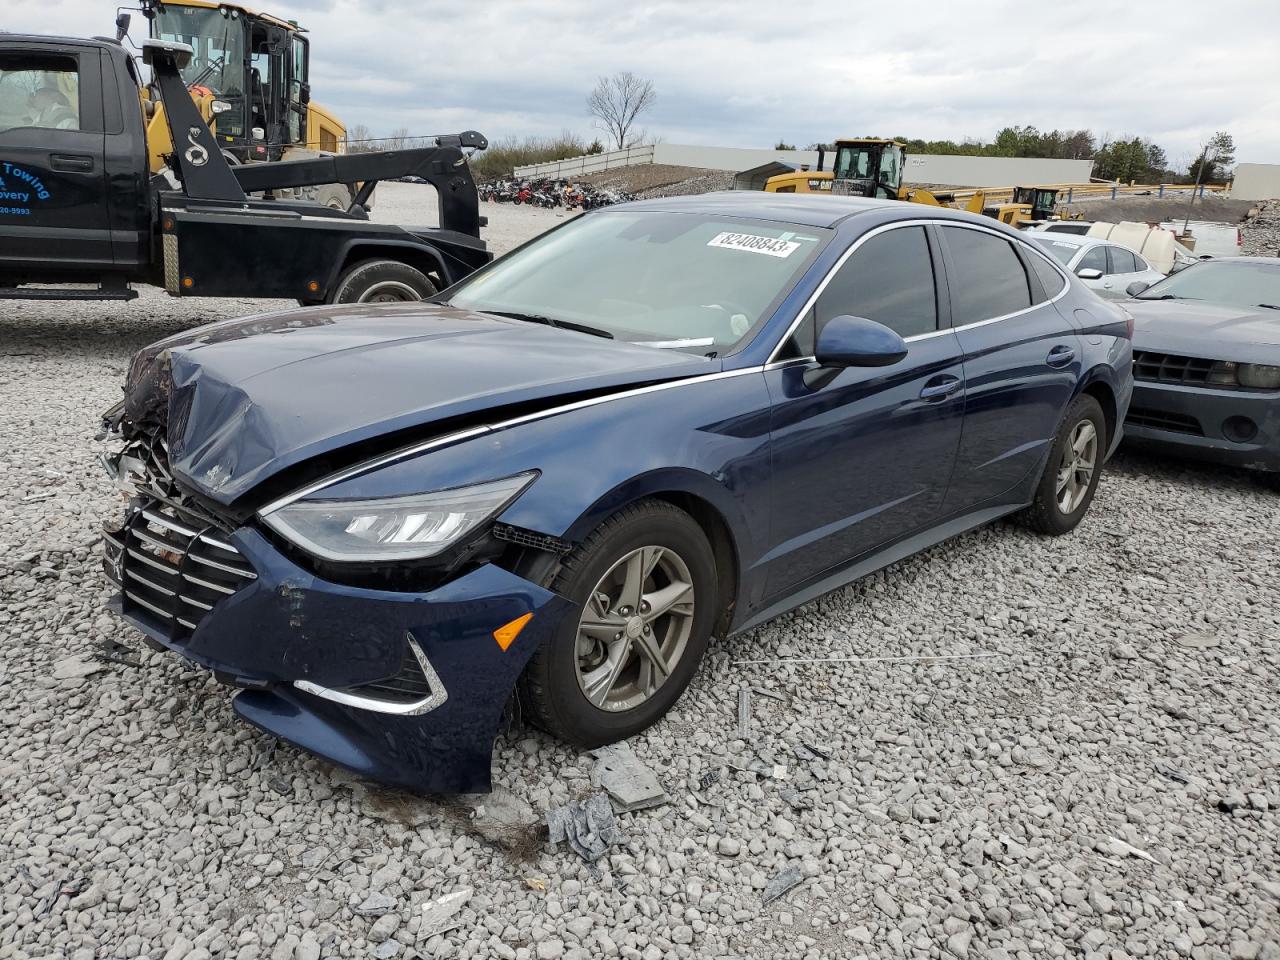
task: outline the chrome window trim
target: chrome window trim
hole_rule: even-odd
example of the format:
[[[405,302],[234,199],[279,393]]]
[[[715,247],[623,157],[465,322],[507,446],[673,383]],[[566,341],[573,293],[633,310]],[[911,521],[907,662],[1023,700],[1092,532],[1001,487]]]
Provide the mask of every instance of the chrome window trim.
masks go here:
[[[903,337],[906,343],[970,329],[1013,318],[1051,304],[1064,297],[1070,288],[1070,279],[1049,255],[1036,249],[1034,244],[1020,238],[1011,238],[1007,234],[984,225],[946,219],[931,218],[895,222],[872,229],[858,238],[830,269],[813,293],[807,300],[768,357],[763,369],[775,369],[779,366],[799,361],[808,362],[816,358],[810,356],[778,361],[777,355],[793,335],[835,275],[855,252],[867,241],[890,230],[916,226],[934,225],[946,227],[956,227],[987,233],[1010,242],[1017,241],[1050,264],[1064,279],[1064,285],[1057,295],[1019,311],[957,326],[944,327],[934,331]]]

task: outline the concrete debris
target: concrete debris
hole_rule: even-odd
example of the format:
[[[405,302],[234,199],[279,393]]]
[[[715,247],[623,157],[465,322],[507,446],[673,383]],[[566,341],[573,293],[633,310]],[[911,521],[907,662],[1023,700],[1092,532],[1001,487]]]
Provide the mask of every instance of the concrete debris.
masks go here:
[[[394,939],[389,939],[383,941],[376,946],[370,954],[378,960],[388,960],[398,955],[401,949],[401,944]]]
[[[110,638],[104,638],[99,647],[95,656],[97,660],[109,663],[117,663],[127,666],[136,668],[141,666],[140,661],[130,655],[133,649]]]
[[[287,779],[280,776],[273,776],[267,779],[267,786],[274,792],[283,796],[289,796],[293,794],[293,784]]]
[[[762,905],[766,906],[783,896],[802,882],[804,877],[800,867],[788,867],[777,874],[769,881],[765,888],[762,899]]]
[[[744,684],[739,686],[738,695],[738,722],[737,737],[744,740],[748,738],[751,718],[750,688]]]
[[[368,916],[380,916],[397,908],[398,902],[392,897],[380,891],[376,891],[365,898],[359,905],[354,908],[357,913]]]
[[[1187,634],[1176,639],[1177,644],[1185,648],[1198,649],[1207,649],[1219,646],[1220,642],[1217,636],[1210,632],[1201,631]]]
[[[464,887],[422,905],[422,910],[418,932],[418,940],[422,941],[458,928],[462,924],[458,914],[474,894],[471,887]]]
[[[547,820],[550,841],[553,847],[564,840],[585,862],[592,863],[601,858],[610,846],[622,842],[623,836],[614,816],[613,807],[607,794],[601,792],[547,811]]]
[[[72,656],[58,660],[54,665],[52,673],[53,678],[59,680],[80,680],[106,669],[105,665],[100,661],[87,660],[78,656]]]
[[[591,782],[594,787],[607,792],[615,810],[620,813],[638,811],[667,803],[669,798],[656,776],[635,754],[631,746],[624,742],[608,745],[590,752],[597,759],[591,773]]]
[[[1153,863],[1157,862],[1152,855],[1117,838],[1110,837],[1098,846],[1098,850],[1117,856],[1132,856]]]

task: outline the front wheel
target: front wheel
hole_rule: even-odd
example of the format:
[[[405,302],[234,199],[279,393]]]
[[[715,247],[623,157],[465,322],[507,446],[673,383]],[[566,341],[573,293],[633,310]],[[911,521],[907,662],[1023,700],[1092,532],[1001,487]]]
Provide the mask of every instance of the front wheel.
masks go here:
[[[405,263],[393,260],[369,260],[357,264],[348,269],[339,280],[327,303],[376,303],[418,301],[435,294],[438,290],[429,277]]]
[[[699,525],[687,514],[664,501],[648,500],[628,507],[608,519],[566,558],[551,588],[575,605],[553,636],[533,655],[522,679],[522,695],[534,723],[575,746],[588,749],[632,736],[664,716],[688,686],[707,647],[716,618],[717,581],[713,551]]]
[[[1107,447],[1105,416],[1097,400],[1087,394],[1077,397],[1069,406],[1061,424],[1033,502],[1020,516],[1031,529],[1049,535],[1062,535],[1074,529],[1088,510],[1096,491]]]

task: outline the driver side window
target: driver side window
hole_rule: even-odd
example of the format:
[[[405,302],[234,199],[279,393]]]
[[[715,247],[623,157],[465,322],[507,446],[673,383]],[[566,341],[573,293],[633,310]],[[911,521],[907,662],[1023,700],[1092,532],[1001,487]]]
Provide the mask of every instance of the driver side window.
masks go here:
[[[840,315],[860,316],[881,323],[905,337],[936,331],[938,323],[935,283],[928,241],[923,227],[911,226],[892,229],[867,241],[833,275],[804,322],[800,324],[780,358],[787,359],[813,356],[817,335],[831,318]]]
[[[25,127],[53,130],[81,130],[79,79],[76,59],[70,56],[22,53],[0,55],[0,130]]]

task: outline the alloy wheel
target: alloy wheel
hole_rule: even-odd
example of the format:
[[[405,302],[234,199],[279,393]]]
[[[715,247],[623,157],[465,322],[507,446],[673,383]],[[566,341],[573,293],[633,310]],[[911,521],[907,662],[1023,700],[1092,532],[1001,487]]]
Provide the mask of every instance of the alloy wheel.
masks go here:
[[[1098,448],[1098,432],[1092,421],[1085,419],[1076,424],[1069,436],[1068,442],[1063,450],[1055,485],[1055,500],[1061,513],[1069,515],[1079,508],[1089,491],[1097,464]]]
[[[576,649],[577,677],[580,690],[595,707],[612,712],[629,710],[651,698],[668,679],[684,653],[693,629],[695,597],[692,579],[687,563],[671,548],[646,545],[627,554],[611,566],[590,593],[579,622]]]
[[[391,280],[384,280],[373,284],[360,296],[358,303],[376,303],[417,301],[422,299],[421,294],[410,285],[401,281]]]

